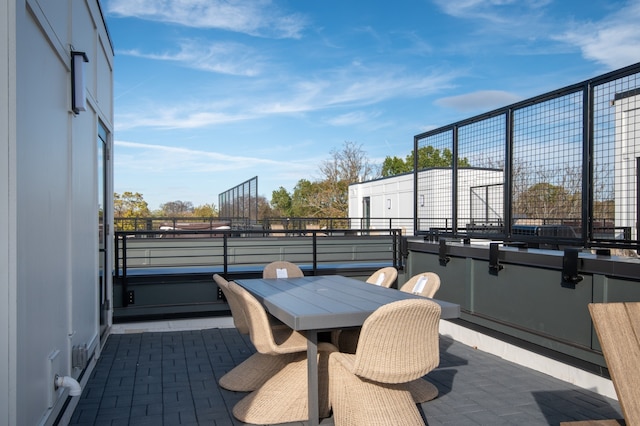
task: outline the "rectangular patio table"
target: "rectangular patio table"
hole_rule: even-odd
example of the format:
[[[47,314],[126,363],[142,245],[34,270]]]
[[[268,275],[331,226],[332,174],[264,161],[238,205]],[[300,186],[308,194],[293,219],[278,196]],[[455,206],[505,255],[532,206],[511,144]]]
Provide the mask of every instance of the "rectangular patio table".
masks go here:
[[[397,290],[369,284],[359,280],[338,275],[324,275],[295,278],[263,279],[240,279],[235,282],[244,288],[260,301],[269,313],[293,329],[304,333],[307,339],[308,391],[309,425],[317,425],[319,421],[318,392],[318,375],[317,356],[318,332],[361,326],[369,315],[383,305],[400,300],[423,297]],[[434,299],[430,299],[442,306],[441,319],[459,318],[460,314],[460,305]]]

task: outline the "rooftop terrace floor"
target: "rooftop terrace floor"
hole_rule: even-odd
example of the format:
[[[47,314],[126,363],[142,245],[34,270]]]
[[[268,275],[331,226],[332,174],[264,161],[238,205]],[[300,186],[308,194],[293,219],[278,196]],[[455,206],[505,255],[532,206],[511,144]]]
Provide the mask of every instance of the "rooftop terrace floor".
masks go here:
[[[232,417],[232,407],[246,394],[224,390],[218,386],[217,379],[255,351],[248,338],[232,328],[207,328],[199,330],[111,334],[84,389],[70,421],[71,425],[166,425],[245,425]],[[465,345],[441,335],[441,364],[426,376],[441,392],[437,398],[420,406],[427,425],[557,425],[563,421],[591,419],[623,418],[617,401]],[[333,419],[322,420],[322,425],[333,425]],[[295,426],[305,423],[288,423]]]

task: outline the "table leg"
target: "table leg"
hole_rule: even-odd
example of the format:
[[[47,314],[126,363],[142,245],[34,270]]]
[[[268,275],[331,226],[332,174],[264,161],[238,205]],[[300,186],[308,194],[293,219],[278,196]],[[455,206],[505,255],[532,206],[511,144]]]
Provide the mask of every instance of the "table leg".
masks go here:
[[[309,425],[314,426],[319,424],[319,406],[318,383],[318,371],[317,352],[318,334],[316,330],[310,330],[306,332],[307,338],[307,356],[308,378],[308,403]]]

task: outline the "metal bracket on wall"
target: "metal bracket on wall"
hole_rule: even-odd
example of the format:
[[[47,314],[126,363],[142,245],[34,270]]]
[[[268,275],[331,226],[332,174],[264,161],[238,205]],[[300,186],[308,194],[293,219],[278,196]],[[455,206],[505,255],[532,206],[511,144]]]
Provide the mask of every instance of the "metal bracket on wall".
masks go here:
[[[408,249],[408,238],[406,237],[401,237],[400,242],[400,252],[403,259],[407,259],[408,257],[409,250]]]
[[[447,251],[446,240],[440,238],[439,243],[439,261],[441,266],[446,266],[450,259],[447,255]]]
[[[498,272],[504,268],[499,262],[499,243],[490,243],[489,258],[489,273],[493,275],[498,275]]]
[[[582,276],[578,274],[579,256],[580,250],[575,248],[567,248],[564,250],[562,273],[562,287],[572,288],[575,289],[576,284],[583,280]]]

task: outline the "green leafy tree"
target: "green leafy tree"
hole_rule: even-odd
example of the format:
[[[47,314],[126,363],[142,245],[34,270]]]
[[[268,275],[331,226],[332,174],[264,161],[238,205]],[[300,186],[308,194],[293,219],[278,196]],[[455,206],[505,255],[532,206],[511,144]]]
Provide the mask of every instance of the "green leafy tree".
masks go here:
[[[197,217],[218,217],[218,211],[215,205],[216,204],[211,203],[209,204],[204,204],[193,208],[193,215]]]
[[[271,202],[270,203],[273,210],[272,212],[274,216],[287,217],[291,216],[292,199],[291,194],[282,186],[272,192]]]
[[[300,179],[290,194],[283,186],[272,193],[271,205],[274,210],[274,217],[327,217],[338,218],[347,217],[348,211],[348,186],[353,183],[377,177],[376,167],[371,164],[361,146],[353,142],[345,142],[341,150],[331,150],[330,158],[322,162],[320,169],[321,178],[317,180]]]
[[[318,213],[317,194],[320,192],[318,183],[310,181],[306,179],[300,179],[294,188],[291,198],[290,216],[295,217],[315,217]]]
[[[118,230],[135,230],[137,226],[142,225],[142,223],[138,223],[137,218],[148,218],[150,215],[147,202],[143,200],[143,195],[139,193],[125,192],[122,194],[114,193],[114,217],[122,219],[131,219],[124,221],[118,221],[116,224]]]
[[[134,217],[148,217],[150,214],[147,202],[143,200],[143,195],[139,193],[125,192],[122,195],[114,192],[114,216],[117,217],[127,218]]]
[[[398,157],[395,156],[391,157],[386,157],[382,165],[381,173],[383,177],[395,176],[396,175],[412,171],[413,167],[413,162],[409,163]]]
[[[447,148],[441,150],[430,146],[424,146],[418,149],[418,170],[436,167],[453,167],[453,154],[451,150]],[[397,157],[386,157],[383,163],[381,174],[386,177],[413,171],[414,169],[414,151],[412,150],[411,154],[407,155],[404,161]],[[471,167],[467,158],[458,158],[458,167]]]

